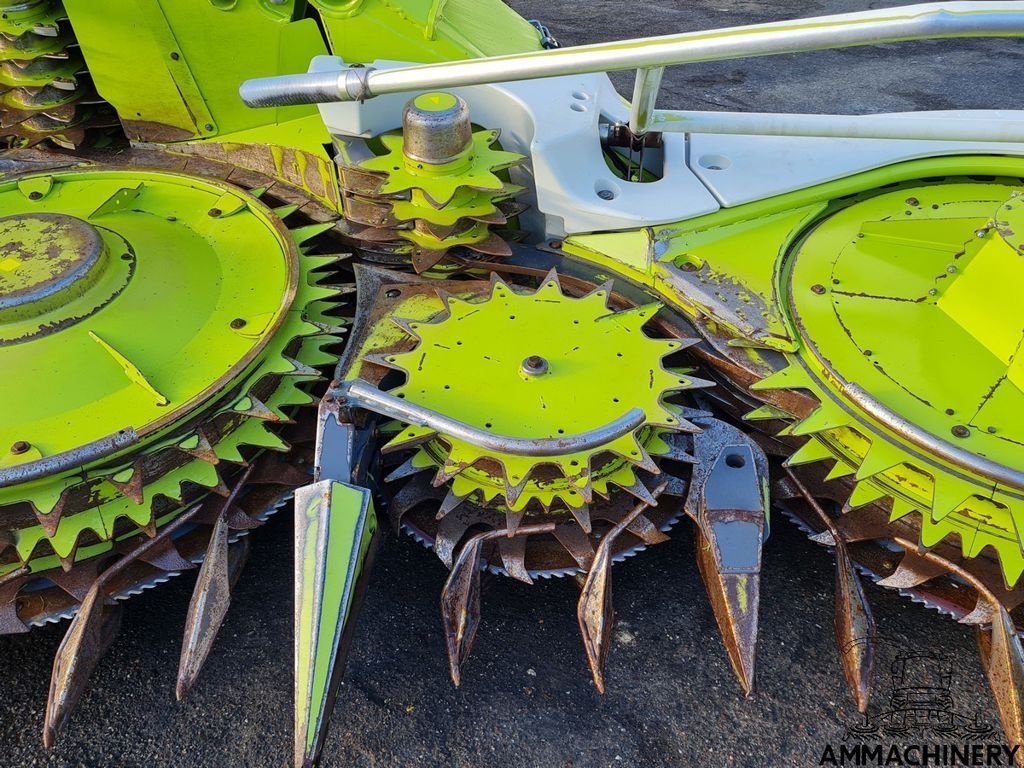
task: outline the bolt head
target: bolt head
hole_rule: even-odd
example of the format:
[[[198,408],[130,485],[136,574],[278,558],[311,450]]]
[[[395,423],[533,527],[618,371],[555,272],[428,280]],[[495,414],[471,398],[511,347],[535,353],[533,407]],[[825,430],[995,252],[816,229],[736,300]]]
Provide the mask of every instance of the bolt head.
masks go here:
[[[540,356],[536,355],[532,355],[523,360],[522,365],[522,371],[527,374],[533,376],[544,375],[548,370],[548,364],[547,360]]]
[[[15,455],[23,454],[29,451],[31,447],[30,443],[26,441],[16,441],[11,447],[10,452]]]
[[[960,438],[965,438],[970,436],[970,431],[968,427],[963,425],[957,425],[952,428],[951,432],[954,436]]]
[[[240,318],[234,318],[230,323],[230,327],[235,330],[243,329],[247,324],[245,319]]]
[[[811,292],[817,295],[821,295],[825,293],[826,289],[824,285],[819,284],[815,284],[811,286]]]

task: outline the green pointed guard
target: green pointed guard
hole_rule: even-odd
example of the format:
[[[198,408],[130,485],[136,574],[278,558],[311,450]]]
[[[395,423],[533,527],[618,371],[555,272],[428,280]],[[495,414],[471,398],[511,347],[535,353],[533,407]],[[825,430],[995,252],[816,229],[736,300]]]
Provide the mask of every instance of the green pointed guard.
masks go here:
[[[295,495],[295,762],[296,768],[309,768],[317,763],[326,736],[327,726],[344,669],[344,663],[376,546],[377,524],[369,491],[337,481],[323,480],[299,489]]]

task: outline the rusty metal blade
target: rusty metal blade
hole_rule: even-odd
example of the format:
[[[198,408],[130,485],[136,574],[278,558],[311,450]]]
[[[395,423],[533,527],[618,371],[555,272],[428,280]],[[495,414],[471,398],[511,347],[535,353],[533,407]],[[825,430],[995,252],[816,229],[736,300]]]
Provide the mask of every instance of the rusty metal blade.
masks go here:
[[[503,538],[498,541],[498,547],[503,567],[510,577],[529,584],[533,583],[525,564],[526,537],[516,537],[512,538]]]
[[[855,572],[844,542],[837,540],[835,549],[836,569],[836,597],[835,630],[844,677],[860,712],[866,713],[870,697],[873,670],[875,623],[861,583]]]
[[[1006,609],[1000,606],[989,630],[978,628],[978,637],[983,666],[991,687],[1007,743],[1011,745],[1021,744],[1024,740],[1024,654],[1012,619]]]
[[[461,667],[469,655],[480,622],[480,565],[479,558],[483,540],[481,536],[475,536],[464,546],[454,564],[441,594],[441,611],[451,678],[456,688],[461,684]]]
[[[731,663],[744,692],[749,696],[753,691],[759,615],[760,574],[767,510],[763,489],[767,486],[767,461],[762,451],[739,430],[724,424],[717,424],[694,438],[694,454],[698,462],[685,504],[697,521],[696,554],[698,565],[721,636]]]
[[[932,579],[945,574],[947,570],[940,565],[931,562],[914,554],[908,550],[903,556],[895,571],[886,578],[880,579],[877,583],[882,586],[899,589],[909,589],[920,585]]]
[[[750,695],[753,691],[759,615],[759,572],[737,573],[722,572],[716,559],[715,547],[698,528],[696,539],[697,562],[720,633],[734,671],[746,695]]]
[[[121,617],[120,604],[108,605],[106,594],[97,582],[89,592],[72,622],[55,655],[43,729],[43,743],[46,748],[52,747],[55,742],[57,732],[62,728],[84,691],[88,678],[115,638],[120,628]]]
[[[208,656],[230,604],[231,588],[229,575],[228,526],[226,514],[222,513],[215,526],[209,542],[205,558],[200,569],[188,610],[178,671],[175,695],[179,701],[191,688]]]
[[[582,588],[577,608],[577,617],[587,661],[591,671],[596,690],[603,694],[605,690],[604,671],[610,646],[611,631],[614,623],[611,570],[613,559],[612,548],[615,540],[650,504],[642,500],[617,524],[603,537],[597,548]],[[652,502],[664,491],[664,482],[652,493]]]

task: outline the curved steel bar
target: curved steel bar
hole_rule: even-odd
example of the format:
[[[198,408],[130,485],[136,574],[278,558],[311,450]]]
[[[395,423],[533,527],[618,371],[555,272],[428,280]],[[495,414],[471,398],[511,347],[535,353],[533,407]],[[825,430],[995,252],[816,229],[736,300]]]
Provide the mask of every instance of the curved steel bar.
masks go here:
[[[356,67],[328,75],[316,73],[249,80],[241,85],[240,94],[247,106],[258,107],[329,101],[358,101],[378,95],[550,77],[753,57],[925,39],[1024,35],[1024,1],[988,1],[980,2],[945,2],[761,24],[526,53],[373,71]]]
[[[0,488],[8,487],[83,466],[107,457],[135,444],[140,438],[133,428],[126,428],[104,438],[74,449],[35,460],[0,469]]]
[[[978,474],[992,481],[1017,490],[1024,490],[1024,472],[1004,465],[957,446],[925,430],[893,411],[873,397],[860,386],[850,382],[842,382],[841,386],[844,394],[859,408],[906,440],[950,463]]]
[[[362,380],[358,380],[342,383],[339,389],[339,396],[344,399],[347,405],[368,410],[418,426],[431,428],[441,434],[490,451],[521,456],[559,456],[601,447],[643,425],[646,416],[641,408],[634,408],[608,424],[583,433],[555,438],[519,438],[495,434],[478,428],[389,394]]]

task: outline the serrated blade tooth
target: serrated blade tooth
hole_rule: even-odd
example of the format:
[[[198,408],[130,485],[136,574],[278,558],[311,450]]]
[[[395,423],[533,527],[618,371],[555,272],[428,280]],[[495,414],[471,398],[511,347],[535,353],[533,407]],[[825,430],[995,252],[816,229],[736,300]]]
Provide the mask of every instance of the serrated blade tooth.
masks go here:
[[[454,553],[455,549],[472,522],[457,511],[444,517],[439,524],[435,539],[434,547],[435,553],[448,569],[453,568]]]
[[[534,584],[525,565],[525,557],[527,538],[522,536],[512,538],[504,537],[498,540],[498,548],[504,569],[510,577],[528,584]]]
[[[398,467],[390,472],[384,479],[385,483],[393,482],[427,470],[434,466],[429,460],[421,461],[427,455],[422,451],[417,451]],[[419,465],[416,464],[419,459]]]
[[[577,507],[573,506],[569,506],[569,510],[582,530],[588,534],[592,532],[592,527],[589,504],[584,504]]]
[[[465,501],[465,498],[455,494],[453,490],[449,489],[448,493],[437,511],[435,519],[440,521],[441,520]]]
[[[898,589],[910,589],[946,573],[948,570],[939,565],[907,550],[893,573],[877,582],[881,586]]]

